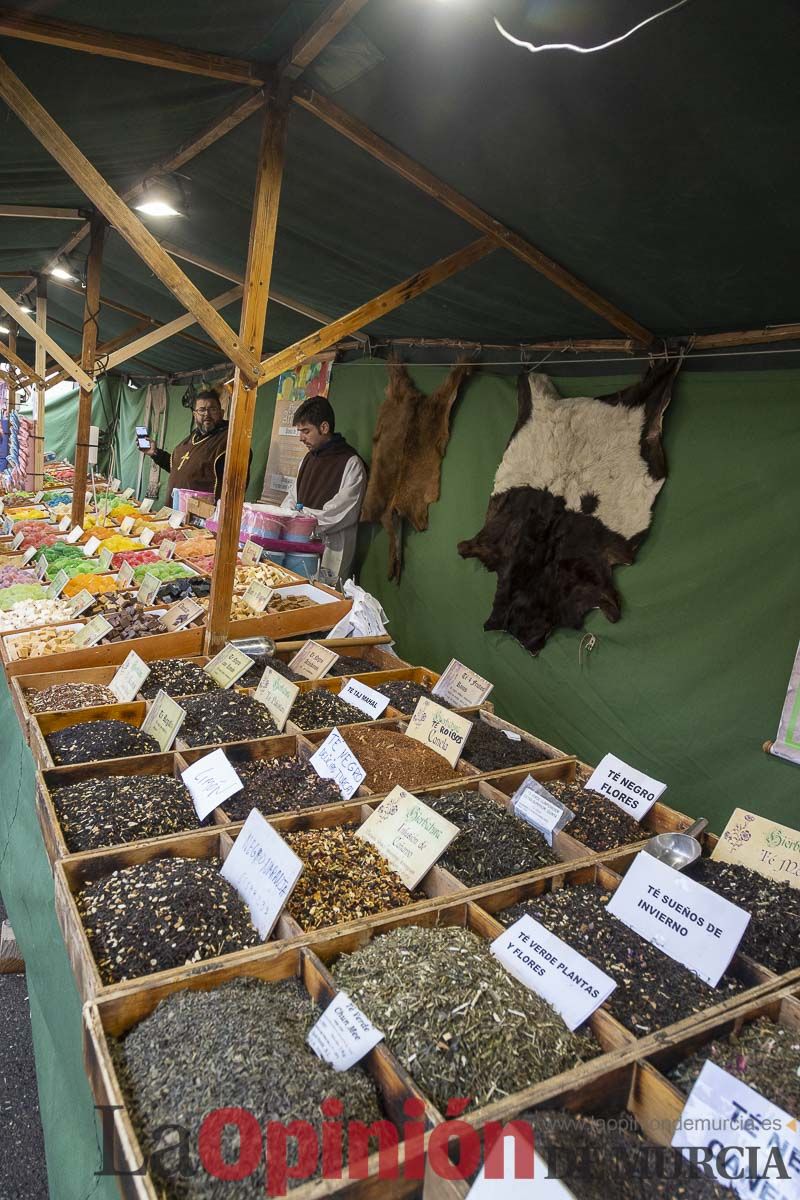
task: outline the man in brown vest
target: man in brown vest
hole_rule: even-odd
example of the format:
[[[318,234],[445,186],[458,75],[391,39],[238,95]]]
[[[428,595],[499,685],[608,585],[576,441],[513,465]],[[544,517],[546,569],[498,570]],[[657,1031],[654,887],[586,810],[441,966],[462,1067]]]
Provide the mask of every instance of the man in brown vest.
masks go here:
[[[167,499],[171,500],[175,488],[210,492],[219,500],[221,492],[229,423],[224,419],[218,391],[207,388],[198,394],[193,405],[193,429],[189,436],[177,445],[171,454],[151,444],[143,453],[153,458],[161,469],[169,471]]]
[[[301,442],[309,451],[301,462],[298,474],[281,506],[291,510],[300,509],[318,518],[318,534],[326,545],[321,566],[343,581],[349,579],[355,553],[358,523],[367,481],[366,466],[354,448],[339,434],[335,433],[335,413],[328,399],[315,397],[304,402],[295,412],[293,422]]]

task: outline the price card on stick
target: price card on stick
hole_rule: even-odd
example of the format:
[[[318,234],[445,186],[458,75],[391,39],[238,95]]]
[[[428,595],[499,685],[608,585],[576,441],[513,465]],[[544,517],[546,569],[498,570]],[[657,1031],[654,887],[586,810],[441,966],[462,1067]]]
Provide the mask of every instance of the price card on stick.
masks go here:
[[[179,730],[186,716],[186,711],[163,690],[159,690],[149,710],[141,727],[143,732],[155,738],[162,752],[168,751],[172,746]]]
[[[140,512],[145,513],[149,513],[151,512],[154,501],[152,498],[146,498],[141,501],[139,505]]]
[[[274,829],[255,808],[249,815],[221,869],[222,876],[232,884],[248,907],[254,924],[263,941],[268,937],[277,921],[303,869],[303,864]]]
[[[158,549],[158,556],[163,560],[169,561],[173,558],[176,547],[176,543],[165,538],[161,543]]]
[[[99,547],[101,539],[100,539],[95,536],[91,536],[85,544],[83,548],[84,557],[92,558]]]
[[[351,677],[339,694],[340,698],[373,719],[380,717],[388,706],[389,698],[365,684]]]
[[[300,690],[299,686],[294,684],[272,668],[266,667],[254,695],[255,699],[266,707],[276,724],[279,731],[284,729],[289,713]]]
[[[101,571],[108,571],[111,565],[113,556],[111,551],[105,548],[100,550],[98,557],[98,563]]]
[[[131,533],[136,522],[136,518],[132,515],[124,517],[120,524],[120,531],[122,535],[127,536]]]
[[[667,785],[631,767],[612,754],[606,754],[596,768],[585,786],[589,790],[598,792],[638,821],[642,819],[667,788]]]
[[[37,504],[41,502],[44,496],[44,491],[40,489],[33,497],[33,503]]]
[[[77,648],[86,648],[95,645],[112,630],[112,626],[101,614],[92,619],[73,635],[72,644]]]
[[[309,761],[312,767],[321,778],[332,779],[337,785],[344,800],[349,800],[355,793],[365,777],[366,772],[335,727]]]
[[[61,568],[57,573],[48,587],[46,591],[46,597],[49,599],[56,599],[60,595],[69,579],[68,573]]]
[[[714,987],[728,966],[750,921],[749,913],[646,853],[640,851],[607,906],[607,911],[648,941]]]
[[[465,666],[457,660],[452,659],[445,670],[431,690],[432,694],[440,697],[456,708],[480,706],[493,689],[493,684]]]
[[[147,665],[135,652],[131,651],[108,685],[109,689],[120,703],[127,703],[133,700],[140,691],[143,684],[150,673],[150,669]]]
[[[28,564],[36,555],[37,551],[35,546],[30,546],[25,549],[22,558],[23,565]]]
[[[165,629],[170,632],[176,632],[184,628],[204,612],[203,607],[188,597],[172,605],[168,609],[160,618],[160,622]]]
[[[168,523],[171,528],[177,529],[184,523],[185,515],[182,511],[173,511],[168,519]]]
[[[147,526],[139,535],[139,539],[145,548],[149,547],[155,535],[155,531],[151,528]]]
[[[134,490],[132,487],[128,487],[121,493],[121,497],[123,500],[127,500],[131,498],[134,494]]]
[[[321,678],[327,673],[339,657],[337,653],[309,639],[291,660],[288,665],[297,674],[307,679],[314,680]]]
[[[68,516],[63,516],[58,525],[58,530],[61,532],[66,532],[70,529],[71,523],[71,518]]]
[[[84,588],[69,599],[70,615],[76,617],[84,612],[93,605],[95,599],[91,592]]]
[[[24,540],[24,536],[23,532],[18,532],[14,537],[10,545],[11,550],[15,551],[20,548]]]
[[[183,781],[189,791],[199,820],[202,821],[225,800],[245,786],[221,748],[197,760],[181,773]]]
[[[266,610],[273,595],[274,589],[259,581],[253,581],[246,589],[242,597],[243,601],[256,613],[262,613]]]
[[[123,562],[116,576],[117,582],[119,588],[126,588],[130,585],[134,578],[134,567],[129,562]]]
[[[243,563],[254,565],[260,562],[263,554],[263,548],[252,540],[248,539],[243,546],[240,557]]]
[[[468,719],[441,706],[423,696],[417,704],[406,731],[406,735],[428,746],[444,757],[453,767],[457,764],[473,724]]]
[[[117,478],[112,478],[110,485],[110,490],[115,492],[119,491],[121,484],[121,480]]]
[[[514,815],[536,828],[545,838],[549,845],[553,846],[553,836],[568,824],[575,816],[574,812],[559,801],[544,787],[529,774],[512,796],[512,803]]]
[[[383,1031],[378,1030],[345,992],[338,992],[308,1034],[306,1040],[313,1051],[337,1071],[347,1070],[363,1058],[384,1036]]]
[[[387,860],[409,890],[413,890],[447,848],[460,831],[458,826],[443,817],[403,788],[396,786],[358,829],[357,836],[371,843]]]
[[[42,582],[47,573],[48,565],[48,562],[43,553],[37,560],[35,571],[38,580]]]
[[[769,879],[788,883],[795,888],[800,888],[800,831],[737,807],[733,812],[711,855],[712,860],[736,864],[746,867]]]
[[[159,577],[147,571],[144,576],[136,595],[136,601],[143,606],[148,606],[152,603],[161,585],[161,581]]]
[[[255,661],[229,643],[202,668],[222,688],[229,688],[251,668]]]
[[[167,520],[172,515],[173,511],[171,507],[163,506],[155,515],[155,520],[160,521]]]
[[[528,915],[524,915],[493,941],[490,948],[492,953],[512,975],[545,1000],[558,1011],[569,1029],[576,1030],[604,1002],[616,987],[616,982],[583,956]]]
[[[84,531],[79,524],[71,529],[65,540],[67,544],[74,544],[78,542]]]

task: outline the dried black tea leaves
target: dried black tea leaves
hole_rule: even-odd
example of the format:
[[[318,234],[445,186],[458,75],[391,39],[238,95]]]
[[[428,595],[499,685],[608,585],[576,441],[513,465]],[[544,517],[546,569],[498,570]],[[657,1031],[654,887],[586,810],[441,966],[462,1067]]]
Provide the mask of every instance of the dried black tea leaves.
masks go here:
[[[222,810],[233,821],[245,820],[253,807],[257,808],[264,816],[325,804],[341,803],[341,794],[334,780],[320,778],[307,761],[295,756],[231,763],[245,787],[222,803]]]
[[[150,672],[141,688],[141,693],[145,698],[154,699],[159,690],[165,690],[172,698],[204,694],[219,690],[219,686],[199,664],[182,659],[157,659],[148,663]]]
[[[424,803],[460,828],[460,832],[437,862],[469,887],[558,863],[559,859],[538,831],[515,816],[499,803],[474,789],[422,796]]]
[[[182,703],[187,715],[178,733],[178,740],[189,746],[250,740],[278,734],[277,726],[265,707],[251,697],[235,691],[218,689],[207,695],[186,698]]]
[[[277,657],[269,655],[248,655],[256,662],[238,681],[237,686],[247,688],[257,688],[262,678],[265,668],[269,667],[285,678],[293,682],[302,681],[304,677],[300,676],[289,667],[287,663]]]
[[[482,772],[511,769],[546,759],[547,753],[534,744],[524,739],[518,741],[509,737],[499,728],[493,727],[484,721],[476,720],[466,739],[462,753],[462,758]]]
[[[363,723],[371,718],[327,689],[315,689],[298,694],[289,714],[289,720],[301,729],[306,731],[338,726]]]
[[[715,1040],[705,1044],[696,1052],[669,1071],[668,1076],[677,1087],[688,1094],[699,1076],[706,1061],[710,1060],[723,1070],[733,1075],[791,1115],[800,1112],[800,1032],[790,1026],[779,1024],[764,1017],[743,1025],[738,1033],[733,1031],[727,1038]]]
[[[45,739],[55,765],[64,765],[160,752],[160,746],[156,740],[136,727],[124,721],[114,719],[110,720],[88,721],[51,732]]]
[[[413,714],[418,702],[422,698],[432,699],[436,703],[446,708],[451,708],[450,704],[441,697],[432,695],[430,688],[423,686],[412,681],[400,680],[392,680],[380,684],[374,689],[381,694],[388,697],[390,705],[404,715],[409,716]]]
[[[159,775],[119,775],[89,779],[64,787],[52,789],[52,800],[67,847],[73,853],[144,839],[169,835],[196,828],[200,824],[189,793],[183,784],[171,776]]]
[[[543,786],[559,801],[574,812],[575,816],[565,828],[565,832],[591,849],[601,851],[640,841],[651,833],[621,808],[598,793],[584,788],[585,780],[577,780],[571,783],[564,780],[541,781]]]
[[[372,673],[384,669],[376,663],[366,658],[343,654],[335,661],[326,674],[331,677],[339,677]]]

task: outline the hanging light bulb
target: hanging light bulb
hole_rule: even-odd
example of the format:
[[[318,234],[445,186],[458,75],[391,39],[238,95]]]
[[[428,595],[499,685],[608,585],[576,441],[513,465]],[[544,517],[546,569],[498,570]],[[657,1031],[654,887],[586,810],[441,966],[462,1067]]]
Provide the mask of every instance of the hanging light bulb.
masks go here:
[[[136,210],[153,217],[174,217],[185,216],[187,206],[185,189],[180,181],[171,176],[166,176],[145,181],[140,199],[135,205]]]
[[[63,281],[72,282],[77,282],[79,278],[68,259],[61,259],[50,269],[49,273],[52,277]]]
[[[9,327],[3,324],[0,324],[0,334],[7,335],[11,332]]]
[[[28,305],[22,304],[19,306],[22,312],[32,315],[34,313],[34,309]]]

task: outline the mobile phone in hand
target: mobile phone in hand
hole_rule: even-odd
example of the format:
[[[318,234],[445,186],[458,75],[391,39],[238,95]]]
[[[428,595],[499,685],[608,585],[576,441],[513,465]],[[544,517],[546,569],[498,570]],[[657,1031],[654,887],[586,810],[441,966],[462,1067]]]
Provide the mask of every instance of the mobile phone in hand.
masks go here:
[[[145,450],[150,448],[150,442],[147,427],[136,427],[137,444],[140,449]]]

